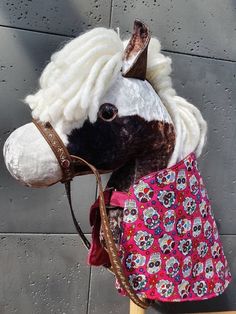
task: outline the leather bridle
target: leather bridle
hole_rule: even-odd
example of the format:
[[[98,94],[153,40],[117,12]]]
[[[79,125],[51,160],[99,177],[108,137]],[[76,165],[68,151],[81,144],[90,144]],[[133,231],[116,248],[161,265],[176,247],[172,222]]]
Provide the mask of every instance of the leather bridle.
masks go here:
[[[126,293],[129,298],[137,305],[145,309],[150,305],[150,302],[146,299],[137,296],[124,273],[123,269],[111,231],[109,225],[109,220],[107,214],[104,197],[100,173],[104,173],[107,171],[100,171],[81,157],[70,155],[67,149],[58,134],[49,122],[43,123],[34,119],[33,122],[48,143],[55,155],[62,170],[62,176],[61,183],[65,184],[65,188],[74,224],[83,242],[87,249],[90,249],[91,245],[82,230],[75,216],[72,204],[71,193],[71,182],[74,177],[78,175],[82,175],[92,173],[95,175],[98,186],[99,194],[99,206],[101,221],[101,226],[103,230],[106,247],[109,257],[112,266],[109,269],[116,277],[121,287]],[[76,172],[76,166],[86,166],[89,170],[81,172]]]

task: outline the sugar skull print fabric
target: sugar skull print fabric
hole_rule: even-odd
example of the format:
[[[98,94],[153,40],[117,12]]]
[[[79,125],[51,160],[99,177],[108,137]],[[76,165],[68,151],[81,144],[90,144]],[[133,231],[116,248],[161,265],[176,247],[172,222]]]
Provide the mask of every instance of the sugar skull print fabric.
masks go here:
[[[124,218],[122,224],[122,231],[120,247],[120,252],[125,273],[132,287],[138,295],[150,299],[154,299],[162,301],[184,301],[208,299],[221,294],[229,284],[231,277],[209,201],[203,181],[198,169],[195,155],[193,153],[174,166],[144,177],[131,187],[127,195],[124,207]],[[125,293],[119,288],[120,293]]]

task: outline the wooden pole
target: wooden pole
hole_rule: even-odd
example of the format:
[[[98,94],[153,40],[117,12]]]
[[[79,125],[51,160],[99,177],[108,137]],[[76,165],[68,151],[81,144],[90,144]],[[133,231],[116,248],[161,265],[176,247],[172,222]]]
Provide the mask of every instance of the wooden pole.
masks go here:
[[[138,306],[130,300],[130,314],[145,314],[145,310],[142,308]]]

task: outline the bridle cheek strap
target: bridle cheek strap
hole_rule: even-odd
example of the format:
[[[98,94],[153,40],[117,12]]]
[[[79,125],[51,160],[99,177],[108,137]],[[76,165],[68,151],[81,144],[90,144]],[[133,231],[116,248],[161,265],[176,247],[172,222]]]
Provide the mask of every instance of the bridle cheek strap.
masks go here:
[[[145,309],[150,305],[149,301],[145,299],[138,297],[133,289],[124,273],[123,269],[111,231],[109,225],[109,221],[105,205],[105,202],[100,173],[96,168],[85,160],[79,157],[70,154],[61,139],[58,135],[55,130],[49,122],[44,123],[34,120],[33,122],[45,139],[53,151],[57,159],[62,171],[62,177],[61,182],[65,184],[66,192],[74,224],[85,246],[90,250],[91,244],[82,231],[76,219],[73,209],[72,204],[70,184],[71,181],[76,175],[81,174],[93,173],[95,175],[99,191],[99,206],[101,221],[101,226],[103,230],[107,250],[111,264],[111,270],[115,275],[121,287],[126,293],[129,298],[137,305]],[[84,165],[90,170],[82,173],[75,173],[75,164]]]

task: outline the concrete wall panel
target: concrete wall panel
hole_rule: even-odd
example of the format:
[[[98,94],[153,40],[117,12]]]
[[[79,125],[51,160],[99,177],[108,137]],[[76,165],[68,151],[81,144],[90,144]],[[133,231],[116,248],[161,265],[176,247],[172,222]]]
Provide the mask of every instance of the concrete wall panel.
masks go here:
[[[11,313],[24,314],[74,313],[87,314],[87,299],[89,286],[90,268],[86,264],[86,250],[78,240],[77,235],[38,235],[0,234],[0,275],[1,279],[0,292],[0,310],[1,314],[13,314]]]
[[[68,1],[60,0],[39,0],[41,1],[33,0],[4,0],[0,2],[0,24],[6,26],[17,27],[26,29],[46,32],[57,33],[70,36],[75,35],[90,28],[98,26],[109,26],[110,16],[110,7],[111,5],[110,0],[66,0]]]
[[[122,34],[127,34],[131,31],[134,18],[138,18],[146,22],[149,26],[153,35],[157,36],[161,40],[163,48],[171,51],[175,51],[192,54],[201,55],[232,60],[236,60],[236,49],[235,45],[236,37],[236,0],[203,0],[199,1],[189,0],[180,0],[176,1],[168,0],[164,1],[158,0],[151,1],[147,0],[140,0],[136,1],[130,0],[125,1],[113,0],[112,27],[120,27]]]
[[[0,49],[0,151],[6,139],[14,129],[30,121],[31,121],[30,108],[22,102],[26,95],[36,91],[38,87],[38,79],[42,70],[50,58],[51,54],[65,43],[69,39],[65,37],[11,29],[0,28],[1,43]],[[1,214],[0,229],[1,232],[23,232],[70,233],[75,231],[62,185],[58,184],[47,189],[32,189],[22,186],[12,178],[6,169],[1,152],[0,156],[1,169],[0,182],[0,193],[1,203],[0,210]],[[76,212],[82,227],[86,232],[90,232],[90,228],[88,222],[88,211],[95,198],[95,192],[96,186],[94,178],[90,175],[85,178],[75,179],[72,185]]]

